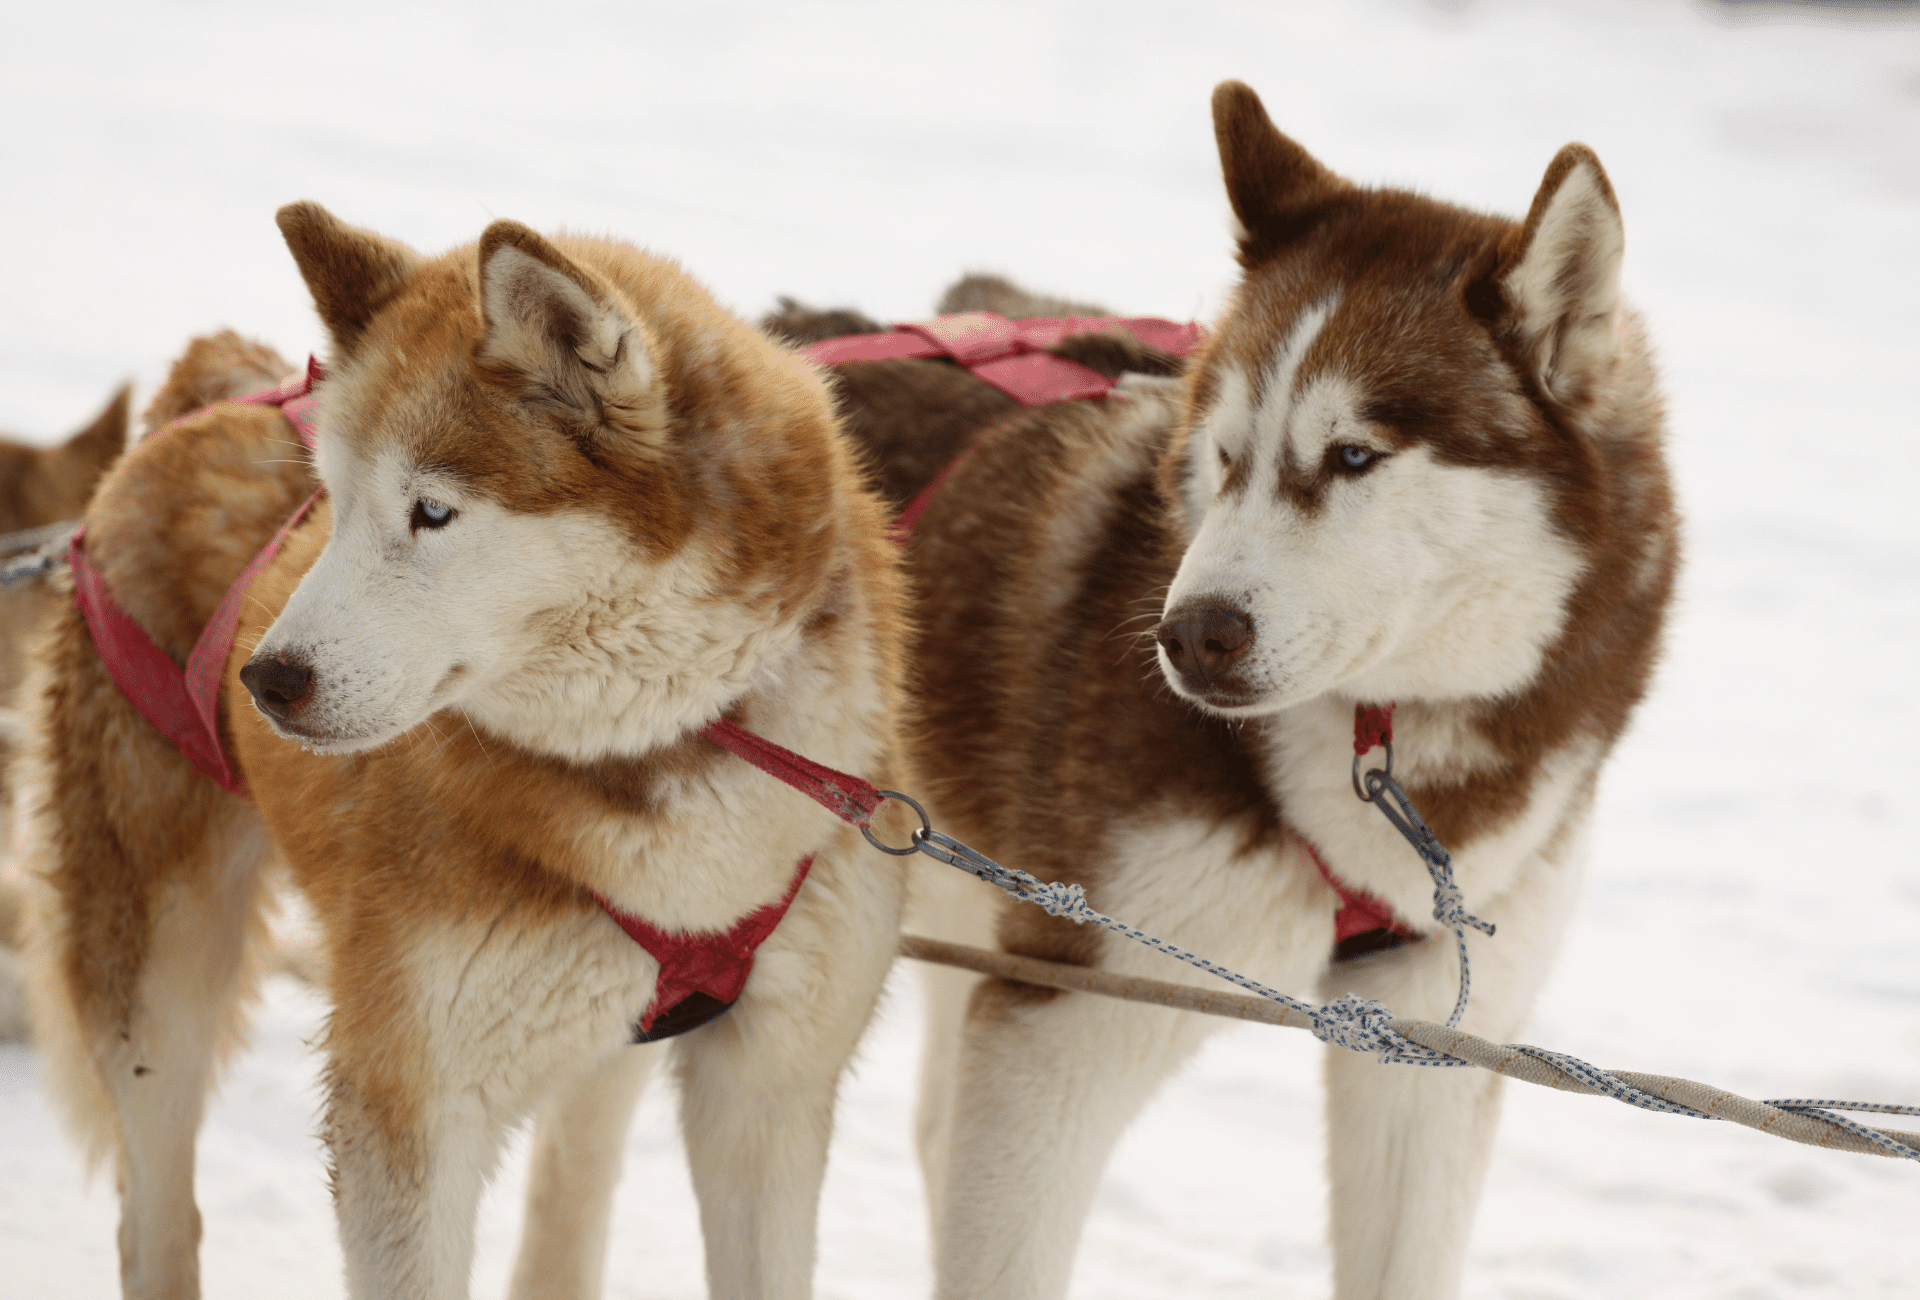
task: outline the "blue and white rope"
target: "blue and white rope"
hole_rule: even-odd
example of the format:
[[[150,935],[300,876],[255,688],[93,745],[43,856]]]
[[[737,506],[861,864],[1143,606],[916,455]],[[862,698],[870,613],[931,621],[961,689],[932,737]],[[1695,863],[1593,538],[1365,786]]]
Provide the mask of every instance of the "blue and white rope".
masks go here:
[[[1920,1150],[1900,1138],[1832,1113],[1837,1110],[1920,1117],[1920,1107],[1823,1099],[1788,1099],[1754,1103],[1717,1090],[1713,1104],[1744,1108],[1722,1115],[1657,1095],[1573,1056],[1527,1045],[1496,1046],[1456,1028],[1470,998],[1465,928],[1472,927],[1491,934],[1494,927],[1466,912],[1447,855],[1394,786],[1415,831],[1379,804],[1419,851],[1435,883],[1435,919],[1453,928],[1461,962],[1460,992],[1446,1026],[1453,1049],[1484,1057],[1478,1061],[1426,1046],[1391,1027],[1398,1018],[1382,1003],[1348,994],[1317,1008],[1093,909],[1080,885],[1046,881],[996,862],[954,838],[932,828],[919,804],[890,790],[881,793],[911,803],[924,821],[908,850],[873,843],[891,853],[923,852],[999,887],[1012,896],[1077,923],[1093,924],[1123,935],[1300,1015],[1321,1042],[1376,1056],[1381,1062],[1440,1067],[1479,1067],[1505,1074],[1514,1055],[1527,1057],[1558,1072],[1582,1089],[1651,1111],[1704,1119],[1731,1119],[1785,1136],[1762,1108],[1819,1121],[1873,1146],[1885,1155],[1920,1161]],[[1698,1089],[1702,1086],[1644,1074],[1638,1077],[1653,1084]],[[1420,1022],[1399,1021],[1412,1032],[1440,1028]],[[1813,1140],[1803,1132],[1796,1140]]]
[[[1869,1103],[1834,1100],[1769,1099],[1762,1103],[1787,1112],[1815,1117],[1847,1131],[1881,1148],[1889,1154],[1909,1159],[1920,1160],[1920,1150],[1899,1142],[1884,1133],[1831,1112],[1837,1110],[1916,1117],[1920,1115],[1920,1107],[1880,1103]]]
[[[1038,905],[1055,916],[1108,929],[1310,1018],[1315,1036],[1334,1045],[1375,1055],[1381,1061],[1437,1067],[1459,1067],[1473,1064],[1417,1044],[1385,1027],[1395,1016],[1384,1004],[1349,994],[1317,1007],[1265,986],[1234,971],[1093,909],[1080,885],[1042,881],[1028,873],[998,863],[945,833],[925,827],[913,836],[920,851],[995,885],[1015,898]],[[1446,1027],[1455,1028],[1468,1003],[1469,977],[1464,926],[1471,925],[1491,932],[1491,927],[1466,913],[1445,858],[1426,860],[1435,882],[1435,918],[1453,926],[1460,957],[1460,991]]]
[[[0,553],[8,557],[0,561],[0,594],[44,577],[67,563],[69,539],[77,524],[69,522],[47,527],[0,535]],[[31,545],[36,549],[20,551],[16,544]]]

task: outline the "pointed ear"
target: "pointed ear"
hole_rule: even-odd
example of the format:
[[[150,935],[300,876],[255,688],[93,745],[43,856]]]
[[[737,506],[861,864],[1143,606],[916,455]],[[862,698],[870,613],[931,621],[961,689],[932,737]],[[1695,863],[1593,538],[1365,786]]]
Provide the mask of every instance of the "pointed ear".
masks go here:
[[[591,437],[622,435],[625,442],[657,443],[666,426],[664,396],[656,385],[651,343],[642,327],[595,274],[575,263],[545,238],[516,221],[500,220],[487,227],[477,248],[484,337],[479,352],[482,361],[519,378],[525,396],[567,415],[580,431]]]
[[[1625,239],[1617,200],[1597,157],[1585,145],[1571,144],[1562,149],[1550,165],[1517,241],[1498,274],[1504,332],[1546,398],[1568,408],[1583,404],[1605,378],[1618,352],[1620,307],[1617,282]]]
[[[387,303],[419,262],[418,256],[405,246],[374,233],[344,225],[318,203],[303,201],[286,205],[276,212],[276,221],[312,295],[317,312],[342,355],[352,355],[374,314]]]
[[[1329,171],[1296,143],[1276,129],[1255,92],[1243,83],[1229,80],[1214,88],[1212,107],[1216,138],[1228,197],[1239,226],[1237,233],[1242,266],[1250,267],[1270,257],[1305,228],[1312,206],[1319,200],[1346,187],[1346,183]]]
[[[78,462],[88,465],[96,471],[103,471],[124,451],[130,424],[130,406],[131,386],[123,384],[106,407],[88,427],[75,434],[64,444],[63,451]]]

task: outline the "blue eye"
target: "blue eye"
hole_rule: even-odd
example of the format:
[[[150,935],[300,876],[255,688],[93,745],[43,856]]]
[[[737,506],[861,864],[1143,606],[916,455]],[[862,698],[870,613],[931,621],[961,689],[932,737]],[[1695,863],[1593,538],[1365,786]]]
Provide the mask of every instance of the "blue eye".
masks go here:
[[[415,531],[422,529],[437,529],[443,527],[454,517],[455,511],[450,507],[427,498],[419,498],[414,504],[409,527]]]
[[[1368,467],[1376,458],[1375,453],[1366,447],[1351,444],[1340,447],[1341,462],[1346,468],[1356,470]]]

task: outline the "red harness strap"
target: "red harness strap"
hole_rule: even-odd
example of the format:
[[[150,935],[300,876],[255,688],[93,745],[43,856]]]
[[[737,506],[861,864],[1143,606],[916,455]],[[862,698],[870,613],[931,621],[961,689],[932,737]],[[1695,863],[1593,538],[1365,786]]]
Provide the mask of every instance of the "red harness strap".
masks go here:
[[[198,638],[182,670],[123,609],[86,553],[84,523],[73,535],[69,552],[76,598],[102,661],[125,695],[197,768],[222,787],[243,798],[251,797],[221,745],[217,723],[220,683],[248,587],[264,566],[277,554],[291,531],[321,495],[317,489],[240,573]],[[238,404],[276,405],[310,448],[313,385],[325,372],[311,357],[306,370],[272,389],[233,400]]]
[[[1335,942],[1337,946],[1354,937],[1383,931],[1402,940],[1417,940],[1423,937],[1420,932],[1395,914],[1390,906],[1367,891],[1351,885],[1333,873],[1318,846],[1302,835],[1301,841],[1317,869],[1339,898],[1340,905],[1335,918]],[[1354,729],[1354,747],[1356,755],[1363,755],[1380,745],[1391,744],[1393,704],[1383,706],[1360,704],[1355,708]]]
[[[1014,320],[993,313],[969,312],[892,326],[888,332],[845,336],[823,340],[803,348],[803,355],[823,366],[870,360],[950,358],[971,373],[1026,405],[1104,397],[1117,382],[1090,368],[1045,351],[1066,338],[1091,333],[1128,333],[1147,347],[1175,356],[1190,356],[1203,336],[1200,325],[1150,318],[1068,316]],[[896,517],[889,533],[903,546],[936,493],[968,453],[962,450]]]
[[[631,939],[656,959],[660,967],[653,998],[637,1024],[635,1042],[653,1042],[695,1028],[725,1011],[741,995],[752,970],[757,949],[779,925],[810,871],[814,858],[810,854],[801,860],[784,897],[747,915],[724,933],[703,935],[666,931],[594,894],[595,900]]]
[[[802,353],[822,366],[889,358],[951,358],[974,375],[1027,405],[1105,396],[1117,382],[1089,368],[1045,351],[1068,337],[1092,333],[1127,332],[1147,347],[1175,356],[1187,356],[1199,345],[1201,326],[1158,319],[1070,316],[1014,320],[988,312],[967,312],[920,322],[896,324],[886,333],[843,336],[814,343]]]

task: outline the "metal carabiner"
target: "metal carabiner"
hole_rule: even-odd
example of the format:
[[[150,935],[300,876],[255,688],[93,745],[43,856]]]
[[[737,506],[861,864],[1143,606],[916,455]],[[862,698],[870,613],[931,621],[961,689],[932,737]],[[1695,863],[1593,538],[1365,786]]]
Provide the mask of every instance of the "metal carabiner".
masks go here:
[[[1371,778],[1379,776],[1391,779],[1393,764],[1393,747],[1391,741],[1384,740],[1379,743],[1385,751],[1386,756],[1384,768],[1377,768],[1368,773],[1367,788],[1363,789],[1361,766],[1365,753],[1355,753],[1352,764],[1352,783],[1355,794],[1362,802],[1374,802],[1378,792]]]

